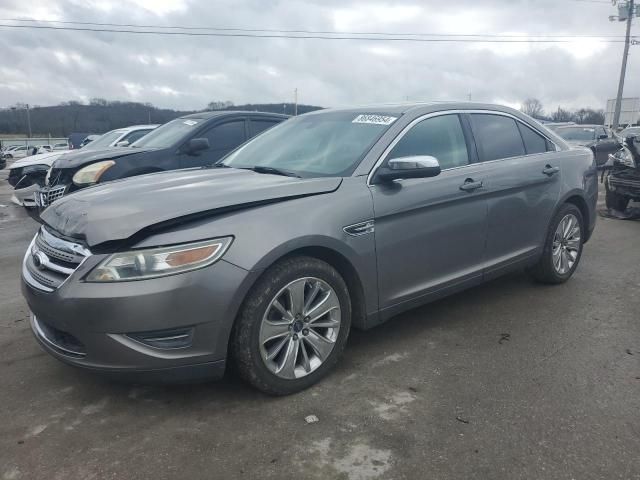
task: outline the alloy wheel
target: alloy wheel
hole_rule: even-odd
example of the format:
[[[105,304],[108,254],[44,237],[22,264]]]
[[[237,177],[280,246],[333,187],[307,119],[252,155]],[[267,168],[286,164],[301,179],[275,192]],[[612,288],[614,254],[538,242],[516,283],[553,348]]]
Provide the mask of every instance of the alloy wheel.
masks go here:
[[[270,302],[262,319],[259,335],[260,349],[262,360],[269,370],[280,378],[293,379],[304,377],[320,367],[330,355],[335,345],[341,325],[341,312],[339,299],[335,291],[327,282],[315,277],[306,277],[292,281],[278,292]]]
[[[564,275],[571,271],[579,255],[581,244],[581,230],[579,222],[577,218],[574,214],[566,214],[558,224],[553,240],[552,255],[554,269],[558,274]]]

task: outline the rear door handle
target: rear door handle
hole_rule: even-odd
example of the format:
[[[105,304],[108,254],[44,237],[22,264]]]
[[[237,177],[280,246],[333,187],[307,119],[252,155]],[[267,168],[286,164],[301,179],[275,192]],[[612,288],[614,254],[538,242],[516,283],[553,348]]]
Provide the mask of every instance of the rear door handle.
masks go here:
[[[549,165],[546,165],[542,172],[544,174],[548,176],[552,176],[560,171],[560,168],[558,167],[553,167]]]
[[[483,182],[481,181],[477,182],[470,178],[467,178],[464,183],[460,186],[460,190],[470,192],[474,191],[482,187],[483,186]]]

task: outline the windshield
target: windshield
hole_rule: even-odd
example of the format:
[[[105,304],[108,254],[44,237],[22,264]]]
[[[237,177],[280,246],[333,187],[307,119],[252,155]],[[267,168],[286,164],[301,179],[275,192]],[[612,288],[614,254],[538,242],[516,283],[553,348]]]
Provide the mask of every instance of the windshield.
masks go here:
[[[556,130],[556,133],[564,139],[570,141],[589,141],[594,140],[595,136],[595,129],[588,127],[564,127]]]
[[[303,177],[328,176],[349,176],[369,149],[396,118],[384,115],[362,115],[352,112],[327,112],[293,118],[284,122],[260,135],[225,158],[222,163],[233,168],[246,168],[263,167],[274,168],[293,173]]]
[[[92,141],[83,147],[83,150],[93,150],[107,148],[121,136],[124,130],[114,130],[104,134],[98,138]]]
[[[136,148],[154,148],[161,149],[170,147],[182,139],[188,134],[194,131],[197,126],[202,122],[202,119],[196,118],[178,118],[160,126],[132,144],[131,147]]]

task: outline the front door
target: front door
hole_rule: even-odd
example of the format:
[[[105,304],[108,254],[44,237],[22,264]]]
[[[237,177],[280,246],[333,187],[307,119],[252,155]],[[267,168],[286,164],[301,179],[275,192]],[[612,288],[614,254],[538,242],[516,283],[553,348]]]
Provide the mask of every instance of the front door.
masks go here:
[[[424,300],[429,294],[481,280],[483,255],[487,228],[487,202],[481,186],[484,180],[483,165],[470,163],[473,146],[463,130],[460,118],[457,114],[443,114],[422,120],[407,131],[389,152],[385,160],[416,155],[431,155],[439,160],[442,170],[439,176],[421,179],[406,179],[370,186],[374,202],[376,251],[378,266],[379,304],[381,310],[392,309],[408,302]]]

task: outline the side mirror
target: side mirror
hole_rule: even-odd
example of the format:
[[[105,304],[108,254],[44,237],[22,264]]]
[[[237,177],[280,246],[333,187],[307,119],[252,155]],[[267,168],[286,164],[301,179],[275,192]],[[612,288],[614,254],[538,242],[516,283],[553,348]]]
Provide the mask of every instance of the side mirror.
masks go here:
[[[118,142],[114,145],[117,147],[125,147],[129,145],[129,141],[125,140]]]
[[[210,146],[207,138],[193,138],[187,142],[185,149],[186,154],[194,155],[204,150],[208,150]]]
[[[380,168],[377,172],[375,178],[381,182],[388,182],[397,179],[424,178],[438,176],[441,172],[441,168],[439,162],[435,157],[429,156],[412,156],[410,157],[402,157],[389,160],[386,165]]]
[[[608,139],[608,135],[606,134],[602,134],[598,136],[598,140]]]

